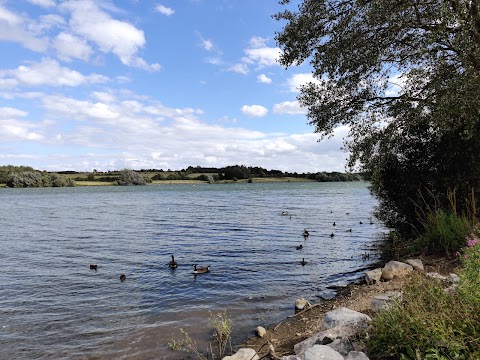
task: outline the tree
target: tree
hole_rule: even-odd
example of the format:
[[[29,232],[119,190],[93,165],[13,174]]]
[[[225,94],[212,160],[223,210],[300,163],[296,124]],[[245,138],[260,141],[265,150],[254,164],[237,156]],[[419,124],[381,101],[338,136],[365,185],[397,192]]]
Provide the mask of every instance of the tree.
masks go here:
[[[419,226],[416,214],[417,194],[428,190],[436,200],[424,198],[425,202],[434,201],[444,207],[448,205],[447,190],[456,188],[459,209],[471,188],[478,191],[480,180],[480,155],[477,137],[480,132],[480,13],[478,1],[456,0],[428,0],[408,1],[386,0],[336,1],[330,0],[303,0],[296,11],[287,9],[274,17],[288,22],[275,38],[283,50],[279,63],[287,67],[309,61],[313,68],[314,81],[301,87],[299,101],[308,111],[307,117],[321,137],[330,136],[338,125],[348,125],[350,141],[345,146],[351,153],[348,165],[353,168],[359,163],[360,169],[372,177],[372,190],[380,199],[380,217],[389,225],[408,233]],[[280,2],[288,7],[290,0]]]
[[[136,185],[144,185],[147,183],[146,182],[142,175],[132,170],[128,169],[124,169],[119,172],[119,174],[120,178],[116,181],[117,185],[125,186]]]

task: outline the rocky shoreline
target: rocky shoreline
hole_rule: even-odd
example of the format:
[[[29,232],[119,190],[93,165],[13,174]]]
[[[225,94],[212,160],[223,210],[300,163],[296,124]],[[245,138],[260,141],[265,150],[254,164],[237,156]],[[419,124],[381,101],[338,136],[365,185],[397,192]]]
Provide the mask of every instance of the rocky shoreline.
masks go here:
[[[383,309],[401,298],[403,289],[408,283],[410,275],[416,272],[421,272],[428,276],[442,280],[451,289],[457,284],[459,279],[453,272],[456,266],[456,262],[445,258],[431,258],[425,257],[418,259],[409,259],[404,262],[390,261],[384,267],[365,272],[365,282],[358,284],[351,284],[340,290],[337,296],[331,300],[325,300],[315,304],[311,304],[303,299],[297,300],[296,313],[279,323],[266,328],[260,327],[256,329],[256,336],[251,337],[238,347],[237,351],[234,355],[225,357],[224,360],[248,360],[263,359],[304,360],[326,359],[339,360],[362,360],[369,359],[364,340],[368,330],[368,325],[375,313]]]

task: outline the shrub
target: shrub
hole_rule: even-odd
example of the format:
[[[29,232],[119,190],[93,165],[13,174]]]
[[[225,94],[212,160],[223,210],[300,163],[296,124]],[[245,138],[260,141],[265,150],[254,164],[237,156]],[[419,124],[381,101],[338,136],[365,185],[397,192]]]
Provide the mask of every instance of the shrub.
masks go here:
[[[434,253],[448,254],[460,250],[464,244],[465,238],[471,231],[472,225],[468,218],[463,216],[460,216],[451,212],[446,212],[442,210],[438,210],[428,214],[423,222],[424,229],[417,241],[418,245]]]
[[[480,355],[480,310],[479,306],[465,298],[460,291],[454,294],[447,294],[438,281],[417,275],[405,289],[403,302],[397,304],[393,307],[378,314],[372,322],[372,331],[367,342],[368,351],[372,359],[478,359]]]
[[[367,344],[371,359],[399,359],[403,360],[442,359],[480,359],[480,225],[477,225],[463,241],[464,249],[458,254],[462,260],[463,268],[459,269],[461,281],[455,293],[451,294],[446,292],[438,281],[426,278],[420,275],[414,276],[404,292],[403,302],[397,304],[390,309],[377,314],[372,323],[372,329]],[[457,219],[452,221],[451,215],[436,213],[433,218],[442,219],[440,226],[453,222],[462,222]],[[439,229],[436,233],[443,234]],[[435,233],[432,227],[431,234]]]

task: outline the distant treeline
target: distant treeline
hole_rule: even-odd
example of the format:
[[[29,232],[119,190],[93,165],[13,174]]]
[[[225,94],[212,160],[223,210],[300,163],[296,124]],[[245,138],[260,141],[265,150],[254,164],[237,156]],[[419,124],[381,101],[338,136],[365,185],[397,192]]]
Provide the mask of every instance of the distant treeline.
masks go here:
[[[71,187],[75,186],[75,181],[72,179],[64,177],[56,173],[49,173],[45,171],[39,171],[27,166],[15,166],[10,165],[6,166],[0,166],[0,183],[6,184],[9,187],[21,188],[30,187]]]
[[[279,170],[269,170],[259,167],[248,167],[241,165],[228,166],[223,168],[205,167],[190,167],[177,171],[158,169],[125,170],[117,171],[99,172],[95,169],[90,173],[71,171],[65,171],[53,172],[39,171],[27,166],[9,166],[0,166],[0,183],[5,184],[10,187],[46,187],[75,186],[75,181],[109,182],[115,185],[143,185],[152,181],[185,180],[198,180],[213,183],[226,180],[230,181],[247,180],[252,183],[252,178],[301,178],[323,182],[355,181],[362,180],[361,174],[352,173],[326,172],[309,173],[283,172]]]
[[[241,165],[235,165],[220,168],[212,167],[189,166],[188,168],[177,171],[158,169],[145,169],[135,170],[135,172],[142,174],[147,182],[154,180],[160,181],[177,180],[198,180],[212,182],[226,180],[237,180],[257,178],[284,178],[289,177],[298,178],[302,178],[324,182],[353,181],[357,181],[362,180],[362,176],[357,173],[323,172],[311,173],[283,172],[280,170],[270,170],[260,167],[248,167]],[[116,171],[100,172],[94,171],[86,175],[76,177],[75,180],[80,181],[105,181],[107,182],[118,181],[120,172]],[[61,174],[86,174],[73,171],[66,171],[57,173]]]

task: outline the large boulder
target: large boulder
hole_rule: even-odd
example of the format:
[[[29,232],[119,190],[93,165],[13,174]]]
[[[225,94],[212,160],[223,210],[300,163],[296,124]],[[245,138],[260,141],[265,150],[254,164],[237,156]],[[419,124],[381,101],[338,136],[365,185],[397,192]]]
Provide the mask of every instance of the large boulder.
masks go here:
[[[305,352],[304,360],[344,360],[344,357],[339,353],[331,348],[331,347],[323,345],[316,345],[306,350],[308,351]]]
[[[424,267],[422,261],[419,259],[409,259],[405,261],[405,263],[412,266],[414,270],[423,272],[424,271]]]
[[[294,350],[295,354],[299,356],[303,356],[306,350],[316,345],[327,345],[332,344],[335,340],[344,338],[345,339],[356,336],[358,333],[358,329],[353,327],[344,326],[340,326],[319,332],[301,342],[294,345]]]
[[[368,315],[355,311],[351,310],[347,308],[338,308],[325,314],[323,325],[324,329],[328,329],[339,326],[348,326],[357,328],[362,329],[366,329],[371,319]]]
[[[224,357],[223,360],[259,360],[259,358],[255,350],[254,350],[250,348],[241,348],[233,355]]]
[[[389,261],[385,266],[382,271],[382,279],[385,280],[391,280],[395,277],[401,277],[405,276],[413,271],[413,267],[412,266],[402,262],[394,261]]]
[[[376,268],[378,269],[375,269],[365,272],[365,278],[368,285],[369,283],[369,285],[380,281],[382,274],[382,269],[380,268]]]
[[[347,356],[345,359],[346,360],[369,360],[365,353],[357,351],[351,351]]]

